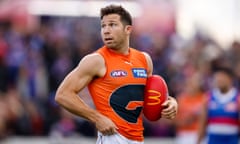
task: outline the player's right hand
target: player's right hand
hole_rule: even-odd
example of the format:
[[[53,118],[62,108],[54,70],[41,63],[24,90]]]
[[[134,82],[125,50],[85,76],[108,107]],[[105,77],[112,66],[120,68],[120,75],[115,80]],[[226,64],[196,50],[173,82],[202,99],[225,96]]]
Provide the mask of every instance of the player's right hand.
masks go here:
[[[104,135],[112,135],[116,133],[117,133],[117,129],[118,129],[116,125],[114,124],[112,120],[107,117],[103,115],[100,115],[100,116],[95,123],[97,130],[103,134]]]

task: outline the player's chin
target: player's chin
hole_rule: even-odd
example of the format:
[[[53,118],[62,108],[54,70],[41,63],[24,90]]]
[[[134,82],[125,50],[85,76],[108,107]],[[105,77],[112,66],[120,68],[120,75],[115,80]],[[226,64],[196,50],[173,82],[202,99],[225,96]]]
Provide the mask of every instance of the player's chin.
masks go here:
[[[114,44],[105,44],[108,48],[112,49],[116,49],[116,45]]]
[[[104,43],[108,48],[112,48],[116,47],[116,44],[112,41],[105,41]]]

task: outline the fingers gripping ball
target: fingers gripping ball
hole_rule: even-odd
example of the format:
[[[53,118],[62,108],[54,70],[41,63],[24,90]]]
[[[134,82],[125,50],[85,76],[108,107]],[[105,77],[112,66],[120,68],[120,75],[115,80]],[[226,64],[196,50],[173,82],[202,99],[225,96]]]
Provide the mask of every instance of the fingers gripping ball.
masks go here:
[[[161,118],[162,104],[167,98],[168,94],[168,89],[167,85],[165,81],[161,76],[157,75],[153,75],[149,77],[148,77],[145,88],[144,95],[144,102],[143,111],[144,115],[147,119],[151,121],[155,121]]]

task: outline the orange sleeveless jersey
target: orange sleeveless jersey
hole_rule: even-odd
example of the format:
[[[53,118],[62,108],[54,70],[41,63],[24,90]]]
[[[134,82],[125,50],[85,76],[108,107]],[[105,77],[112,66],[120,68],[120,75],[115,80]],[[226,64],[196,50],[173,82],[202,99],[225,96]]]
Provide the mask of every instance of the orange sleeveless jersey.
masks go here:
[[[128,55],[124,55],[118,54],[110,50],[106,47],[102,47],[96,52],[102,55],[105,61],[106,73],[104,77],[94,79],[88,86],[90,93],[92,97],[97,110],[104,115],[108,117],[117,125],[119,133],[127,138],[132,140],[143,141],[143,132],[142,115],[142,111],[144,91],[144,87],[146,82],[148,66],[144,54],[130,47],[130,51]]]
[[[191,96],[185,93],[182,93],[182,94],[178,96],[178,101],[179,105],[178,114],[176,120],[182,121],[183,120],[191,118],[195,118],[196,120],[189,124],[184,126],[180,126],[177,128],[177,132],[182,132],[186,131],[191,132],[197,132],[197,131],[199,128],[199,121],[201,109],[202,106],[206,100],[206,95],[203,93],[201,93],[194,95]]]

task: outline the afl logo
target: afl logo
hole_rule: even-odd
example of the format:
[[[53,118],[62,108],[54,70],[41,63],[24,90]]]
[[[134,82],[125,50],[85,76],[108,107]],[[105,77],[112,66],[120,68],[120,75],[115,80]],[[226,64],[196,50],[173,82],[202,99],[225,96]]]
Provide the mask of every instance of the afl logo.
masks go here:
[[[114,77],[123,77],[127,76],[127,72],[123,70],[115,70],[111,72],[111,76]]]

